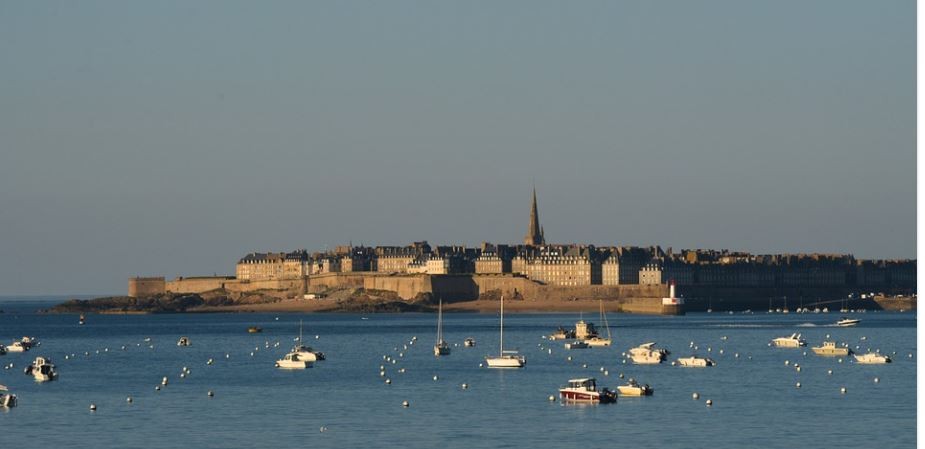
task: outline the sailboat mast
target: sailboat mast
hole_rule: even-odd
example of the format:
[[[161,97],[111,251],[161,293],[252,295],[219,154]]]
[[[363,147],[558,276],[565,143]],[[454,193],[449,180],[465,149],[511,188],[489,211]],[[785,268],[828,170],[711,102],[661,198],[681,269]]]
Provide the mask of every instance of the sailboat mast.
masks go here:
[[[302,345],[303,343],[303,320],[300,319],[300,330],[299,341],[299,345]]]
[[[503,302],[503,294],[501,297],[501,306],[500,311],[501,309],[500,318],[500,355],[503,356]]]
[[[442,335],[442,299],[441,299],[439,304],[438,313],[438,327],[437,342],[438,344],[443,340]]]

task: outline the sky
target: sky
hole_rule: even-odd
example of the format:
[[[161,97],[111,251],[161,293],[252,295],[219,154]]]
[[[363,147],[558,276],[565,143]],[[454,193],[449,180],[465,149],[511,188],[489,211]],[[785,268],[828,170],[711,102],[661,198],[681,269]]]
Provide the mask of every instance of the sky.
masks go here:
[[[536,184],[541,222],[549,242],[744,250],[760,254],[803,252],[848,253],[860,258],[914,258],[916,243],[915,1],[831,0],[729,1],[465,1],[273,2],[165,1],[0,2],[0,295],[123,294],[129,276],[233,274],[235,261],[248,252],[332,248],[337,244],[398,245],[420,240],[441,244],[518,243],[527,231],[532,186]]]

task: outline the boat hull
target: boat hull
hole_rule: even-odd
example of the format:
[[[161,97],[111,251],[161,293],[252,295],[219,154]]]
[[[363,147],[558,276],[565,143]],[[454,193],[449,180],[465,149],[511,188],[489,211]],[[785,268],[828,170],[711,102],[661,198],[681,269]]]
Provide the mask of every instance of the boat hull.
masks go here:
[[[828,357],[847,356],[850,352],[848,348],[825,348],[813,347],[812,350],[816,355]]]
[[[296,361],[288,360],[280,360],[276,362],[276,367],[282,369],[305,369],[311,367],[311,363],[301,360]]]
[[[776,339],[772,341],[772,342],[775,347],[784,348],[798,348],[806,344],[803,342],[794,341],[789,339]]]
[[[611,345],[611,340],[609,339],[588,339],[590,340],[585,340],[585,342],[588,346],[593,347],[607,347]]]
[[[523,358],[507,357],[494,357],[486,359],[487,366],[491,368],[523,368],[525,364],[525,360]]]
[[[682,358],[678,359],[679,365],[683,367],[706,367],[713,366],[714,362],[709,359],[691,357],[689,358]]]
[[[616,395],[602,394],[600,392],[578,391],[567,389],[560,389],[560,397],[563,401],[587,403],[611,403],[616,402]]]
[[[625,396],[647,396],[652,394],[652,389],[639,386],[618,386],[617,388],[620,395]]]

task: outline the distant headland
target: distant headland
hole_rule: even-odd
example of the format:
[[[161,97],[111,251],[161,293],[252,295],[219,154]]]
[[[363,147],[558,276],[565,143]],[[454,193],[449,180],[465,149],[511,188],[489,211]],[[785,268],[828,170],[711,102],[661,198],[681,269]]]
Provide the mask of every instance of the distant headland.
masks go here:
[[[404,246],[338,246],[329,251],[253,252],[237,261],[234,276],[180,277],[170,281],[162,277],[130,277],[127,296],[86,302],[72,300],[51,311],[165,312],[216,311],[429,311],[440,298],[447,303],[447,310],[491,310],[503,294],[514,311],[574,311],[601,300],[608,310],[638,313],[681,313],[685,310],[797,309],[847,305],[852,308],[880,308],[877,297],[912,298],[916,290],[916,260],[862,260],[846,254],[782,254],[760,255],[737,251],[626,246],[600,246],[577,244],[547,244],[544,228],[540,226],[536,195],[534,189],[527,231],[522,245],[483,243],[479,247],[433,246],[423,241]],[[670,283],[676,285],[681,300],[668,301]]]

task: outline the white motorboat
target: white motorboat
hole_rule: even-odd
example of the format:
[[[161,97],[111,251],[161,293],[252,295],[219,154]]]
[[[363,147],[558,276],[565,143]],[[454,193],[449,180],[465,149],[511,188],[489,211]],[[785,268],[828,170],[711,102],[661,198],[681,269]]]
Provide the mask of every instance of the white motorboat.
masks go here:
[[[301,319],[300,321],[300,333],[298,339],[298,344],[294,346],[291,352],[298,355],[299,359],[311,363],[320,360],[325,360],[325,357],[323,353],[312,349],[311,347],[303,345],[303,324]]]
[[[185,347],[191,345],[191,342],[189,338],[185,336],[181,336],[183,337],[180,337],[177,343],[177,346]]]
[[[13,352],[20,353],[25,352],[30,349],[20,341],[15,341],[6,347],[8,352]]]
[[[436,342],[434,346],[434,355],[438,357],[445,355],[449,355],[451,351],[449,344],[445,341],[443,336],[442,317],[442,298],[439,303],[438,314],[438,318],[437,335]]]
[[[469,337],[464,340],[464,346],[467,347],[474,347],[476,344],[475,338]]]
[[[654,351],[648,351],[650,352],[631,354],[630,357],[634,364],[646,365],[647,364],[659,364],[663,362],[665,357]]]
[[[870,352],[862,355],[854,355],[856,363],[861,364],[882,364],[891,363],[892,361],[889,356],[876,353]]]
[[[40,382],[57,380],[58,375],[54,365],[51,360],[44,357],[37,357],[32,364],[26,367],[24,371],[26,375],[32,375],[36,381]]]
[[[525,365],[525,357],[521,355],[516,351],[505,351],[503,343],[503,294],[500,299],[500,354],[496,357],[486,357],[487,366],[491,368],[523,368]]]
[[[811,347],[812,351],[817,355],[824,356],[846,356],[852,353],[851,349],[847,347],[841,347],[837,346],[835,342],[831,341],[824,341],[822,346],[818,347]]]
[[[685,367],[705,367],[714,366],[715,362],[709,358],[704,358],[693,356],[685,358],[679,358],[677,361],[680,366]]]
[[[574,330],[564,328],[560,326],[554,333],[548,336],[548,339],[553,340],[557,340],[572,339],[576,338],[576,334]]]
[[[0,408],[11,408],[17,406],[17,399],[16,395],[9,393],[8,388],[4,385],[0,385]]]
[[[629,396],[645,396],[650,395],[655,391],[647,384],[640,385],[636,380],[631,378],[626,385],[622,385],[617,387],[617,389],[620,395]]]
[[[582,318],[576,323],[575,338],[582,340],[586,340],[590,338],[598,336],[598,332],[595,327],[593,323],[589,322],[585,322]]]
[[[806,345],[806,341],[801,338],[801,334],[795,333],[788,337],[779,337],[772,340],[772,344],[777,347],[792,348],[797,348]]]
[[[658,364],[665,360],[669,352],[667,349],[659,348],[655,348],[655,342],[649,342],[630,349],[628,352],[634,364]]]
[[[584,341],[578,340],[576,340],[571,342],[567,343],[564,344],[564,348],[567,349],[587,349],[590,345]]]
[[[20,341],[21,343],[27,350],[32,348],[37,345],[37,341],[34,337],[23,336]]]
[[[305,369],[311,367],[312,363],[301,358],[298,353],[290,352],[283,357],[283,359],[276,361],[275,365],[277,368],[288,369]]]
[[[600,391],[597,390],[595,378],[581,378],[579,379],[569,379],[568,385],[559,389],[560,398],[566,401],[597,403],[614,403],[617,399],[617,394],[609,389],[605,388]]]
[[[598,335],[593,335],[588,338],[584,340],[589,346],[594,347],[603,347],[610,346],[612,342],[612,337],[606,315],[604,311],[602,301],[599,301],[600,309],[599,313],[602,321],[604,324],[607,334],[607,338],[604,338]]]
[[[838,320],[835,324],[840,327],[847,327],[854,326],[858,325],[861,321],[860,319],[853,319],[845,317],[842,317],[842,319]]]

